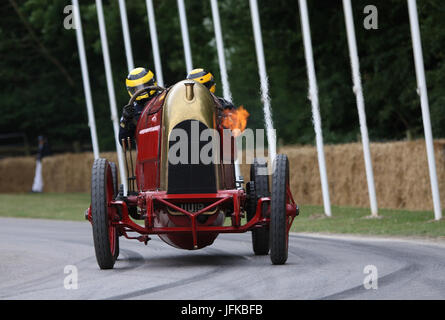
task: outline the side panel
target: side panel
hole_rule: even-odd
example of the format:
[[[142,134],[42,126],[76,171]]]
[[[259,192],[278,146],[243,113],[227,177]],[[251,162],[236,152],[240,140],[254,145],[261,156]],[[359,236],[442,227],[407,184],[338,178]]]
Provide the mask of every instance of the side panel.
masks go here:
[[[160,147],[162,131],[162,105],[164,101],[165,93],[162,93],[146,106],[139,120],[136,132],[137,145],[138,149],[137,155],[136,168],[137,185],[139,190],[145,191],[150,190],[155,190],[159,188],[160,153]]]

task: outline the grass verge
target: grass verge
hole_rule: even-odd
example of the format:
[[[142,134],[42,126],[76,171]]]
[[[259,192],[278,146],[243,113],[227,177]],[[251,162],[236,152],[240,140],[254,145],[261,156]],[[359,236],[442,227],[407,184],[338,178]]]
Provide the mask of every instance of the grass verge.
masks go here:
[[[409,236],[437,238],[441,237],[445,238],[445,220],[434,221],[432,211],[413,211],[380,209],[380,218],[369,218],[370,210],[365,208],[332,207],[332,217],[326,217],[321,206],[306,206],[301,206],[300,215],[295,218],[291,231],[296,232],[305,232],[372,235],[391,236]],[[84,221],[84,212],[90,203],[90,195],[85,193],[31,193],[29,194],[0,194],[0,216],[39,218]]]
[[[0,194],[0,216],[37,218],[85,221],[84,214],[85,210],[90,206],[90,195],[85,193],[24,193],[22,194]]]
[[[334,233],[395,236],[400,236],[431,237],[436,238],[441,237],[445,238],[445,219],[435,221],[433,211],[414,211],[402,210],[380,209],[378,218],[370,218],[370,210],[366,208],[339,207],[335,206],[332,207],[332,217],[328,217],[323,214],[323,208],[319,206],[301,206],[300,215],[296,217],[290,231],[299,232]]]

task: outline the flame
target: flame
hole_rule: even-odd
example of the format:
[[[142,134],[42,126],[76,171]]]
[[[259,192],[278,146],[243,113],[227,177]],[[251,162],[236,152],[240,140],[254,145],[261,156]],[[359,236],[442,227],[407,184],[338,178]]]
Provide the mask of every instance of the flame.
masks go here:
[[[249,115],[248,111],[241,106],[236,109],[225,109],[222,122],[223,127],[233,130],[233,135],[236,136],[240,135],[244,130],[246,128],[247,122]]]

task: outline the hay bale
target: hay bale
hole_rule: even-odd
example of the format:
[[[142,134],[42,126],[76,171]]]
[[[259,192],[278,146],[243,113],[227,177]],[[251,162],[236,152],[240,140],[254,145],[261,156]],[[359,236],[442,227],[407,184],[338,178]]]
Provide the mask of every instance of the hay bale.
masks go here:
[[[371,144],[371,152],[378,205],[381,208],[387,208],[421,210],[429,210],[433,208],[425,143],[423,140]],[[331,202],[333,205],[346,206],[369,207],[369,201],[362,146],[359,142],[340,145],[325,145],[325,153]],[[44,158],[42,166],[45,192],[90,192],[91,172],[94,157],[92,153],[69,153]],[[315,146],[286,146],[279,149],[279,153],[288,154],[291,169],[290,184],[295,200],[300,204],[310,204],[319,205],[323,203],[318,165],[317,152]],[[27,192],[31,190],[35,167],[35,157],[19,157],[0,160],[0,192]],[[442,203],[445,203],[445,140],[435,140],[436,164]],[[247,182],[250,178],[250,165],[241,163],[241,172]],[[116,152],[101,153],[101,157],[117,163]]]
[[[36,162],[36,159],[33,157],[15,157],[13,158],[8,158],[0,159],[0,192],[5,193],[27,192],[31,191],[33,182]]]
[[[91,173],[94,157],[92,153],[68,153],[45,158],[44,159],[42,165],[43,170],[44,190],[47,192],[90,192],[91,178]],[[106,153],[101,153],[99,157],[104,158],[110,161],[116,162],[117,158],[116,153],[110,152]]]
[[[372,143],[370,147],[378,205],[381,208],[428,210],[433,209],[425,140],[382,143]],[[369,207],[369,198],[362,145],[358,143],[325,146],[325,153],[331,204],[336,205]],[[280,148],[280,152],[288,155],[290,161],[291,175],[291,188],[296,201],[303,204],[322,205],[322,196],[316,147],[309,146],[289,146]],[[435,154],[437,171],[442,203],[445,199],[445,140],[436,140],[435,145]]]
[[[91,176],[91,171],[94,158],[93,153],[68,153],[43,158],[42,164],[42,172],[45,192],[90,192]],[[0,160],[0,192],[4,193],[15,192],[28,192],[31,190],[35,169],[35,157],[21,157],[19,158],[8,158]],[[110,152],[108,153],[101,153],[101,156],[115,162],[117,158],[116,153]]]

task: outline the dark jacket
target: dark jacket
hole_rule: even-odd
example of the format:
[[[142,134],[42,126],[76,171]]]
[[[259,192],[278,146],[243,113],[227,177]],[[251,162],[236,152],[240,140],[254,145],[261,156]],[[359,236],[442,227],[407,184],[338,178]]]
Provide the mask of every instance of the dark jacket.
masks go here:
[[[149,100],[146,99],[138,101],[135,101],[133,105],[134,107],[134,116],[130,119],[126,119],[122,116],[120,120],[119,135],[119,142],[122,146],[122,140],[123,138],[126,142],[128,137],[131,139],[132,146],[134,146],[135,131],[136,129],[137,123],[143,111],[145,106]]]

